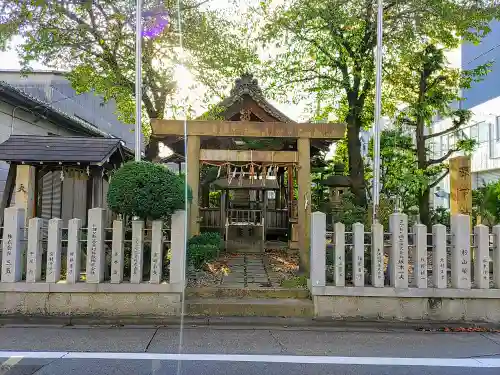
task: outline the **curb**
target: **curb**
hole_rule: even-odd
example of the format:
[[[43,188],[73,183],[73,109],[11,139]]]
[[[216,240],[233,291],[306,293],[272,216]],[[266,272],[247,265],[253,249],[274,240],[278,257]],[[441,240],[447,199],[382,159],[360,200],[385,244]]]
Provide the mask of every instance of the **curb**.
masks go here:
[[[457,328],[481,328],[491,330],[500,329],[500,324],[478,322],[474,323],[459,322],[397,321],[384,321],[340,320],[324,318],[289,318],[245,317],[197,317],[187,316],[182,319],[178,317],[139,317],[135,316],[123,317],[88,317],[82,316],[78,317],[56,316],[47,317],[41,316],[0,316],[0,327],[63,327],[86,328],[90,327],[115,328],[144,328],[148,327],[165,328],[178,328],[182,326],[187,329],[193,328],[238,329],[250,329],[254,330],[263,329],[315,330],[344,331],[360,332],[365,331],[390,332],[399,331],[418,331],[424,333],[442,331],[444,327],[451,329]]]

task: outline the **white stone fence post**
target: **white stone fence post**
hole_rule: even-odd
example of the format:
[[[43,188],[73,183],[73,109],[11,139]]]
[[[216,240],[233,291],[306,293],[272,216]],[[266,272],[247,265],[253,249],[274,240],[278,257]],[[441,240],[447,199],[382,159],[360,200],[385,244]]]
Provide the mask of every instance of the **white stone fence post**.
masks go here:
[[[105,267],[111,266],[111,284],[122,284],[124,280],[125,250],[125,227],[122,220],[113,221],[111,244],[106,243],[106,210],[98,207],[88,210],[88,220],[86,246],[86,274],[85,283],[80,282],[81,267],[80,267],[82,235],[81,219],[70,219],[67,228],[63,228],[63,220],[56,218],[48,220],[48,229],[45,280],[42,280],[43,226],[44,220],[37,218],[29,219],[26,239],[25,214],[23,209],[13,207],[5,209],[2,243],[2,263],[0,283],[8,283],[25,282],[30,283],[65,284],[104,284]],[[144,230],[145,225],[143,221],[132,221],[131,265],[130,284],[164,285],[163,276],[163,263],[167,250],[164,245],[164,222],[153,220],[151,228],[151,263],[149,280],[143,280],[144,254]],[[186,215],[184,211],[176,211],[171,217],[170,253],[170,278],[166,284],[175,285],[178,291],[186,286]],[[66,274],[61,276],[63,245],[66,249]],[[111,245],[111,265],[106,264],[106,246]],[[26,265],[22,264],[22,254],[26,252]],[[63,239],[63,231],[67,231],[67,240]],[[23,269],[26,269],[25,278],[23,281]],[[62,285],[58,290],[65,291]]]
[[[397,289],[402,293],[412,293],[411,289],[445,290],[463,290],[475,289],[486,290],[491,288],[500,289],[500,224],[490,229],[483,225],[476,225],[471,231],[471,218],[465,215],[452,215],[450,228],[440,224],[433,225],[431,232],[425,225],[417,224],[408,229],[408,216],[401,213],[393,213],[389,218],[390,248],[389,254],[384,254],[384,229],[381,224],[372,224],[371,233],[365,233],[364,224],[356,223],[352,225],[352,243],[348,244],[352,250],[352,274],[346,284],[346,231],[343,223],[335,223],[333,232],[326,232],[326,215],[320,212],[314,212],[311,216],[311,245],[310,252],[311,262],[310,285],[314,294],[361,295],[371,288]],[[371,264],[365,267],[366,245],[371,245]],[[384,285],[384,272],[389,274],[390,285]],[[371,275],[370,285],[366,285],[365,272]],[[334,252],[334,257],[326,257],[331,248]],[[368,234],[371,238],[371,243],[365,243]],[[329,258],[333,259],[333,264],[326,264]],[[493,272],[493,278],[490,282],[491,268]],[[326,244],[330,237],[332,244]]]

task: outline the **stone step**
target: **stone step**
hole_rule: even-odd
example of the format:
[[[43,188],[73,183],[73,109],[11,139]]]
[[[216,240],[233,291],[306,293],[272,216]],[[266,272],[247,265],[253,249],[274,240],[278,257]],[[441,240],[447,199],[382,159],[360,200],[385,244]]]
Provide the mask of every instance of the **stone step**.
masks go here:
[[[271,317],[314,317],[314,309],[312,301],[303,299],[254,299],[240,298],[216,299],[198,298],[200,299],[187,300],[186,305],[187,315],[192,317],[199,316],[215,316],[238,317],[248,316]]]
[[[293,288],[254,288],[232,287],[200,287],[196,288],[186,288],[186,299],[209,298],[239,298],[268,299],[309,299],[310,295],[309,290],[305,289]]]

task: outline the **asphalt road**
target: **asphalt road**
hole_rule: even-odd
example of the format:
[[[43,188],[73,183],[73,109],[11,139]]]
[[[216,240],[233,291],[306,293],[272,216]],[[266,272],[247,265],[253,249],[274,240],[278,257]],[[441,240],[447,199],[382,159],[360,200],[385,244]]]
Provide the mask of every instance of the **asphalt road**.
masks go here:
[[[180,328],[134,327],[123,328],[109,327],[37,327],[5,326],[0,328],[0,375],[116,375],[149,375],[168,374],[197,375],[229,374],[262,375],[321,375],[326,374],[345,375],[406,375],[411,374],[448,375],[462,374],[485,375],[500,373],[500,334],[458,334],[372,329],[313,328],[304,329],[257,327],[253,329],[241,327],[187,327],[182,332],[182,349],[179,348]]]

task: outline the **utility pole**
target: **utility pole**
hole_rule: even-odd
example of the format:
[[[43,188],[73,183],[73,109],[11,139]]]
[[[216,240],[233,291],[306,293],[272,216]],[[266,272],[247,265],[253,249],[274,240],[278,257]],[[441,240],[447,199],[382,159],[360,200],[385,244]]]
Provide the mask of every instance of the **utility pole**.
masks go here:
[[[382,0],[378,0],[377,25],[377,37],[376,60],[376,84],[375,107],[375,111],[373,131],[374,139],[374,149],[373,166],[374,170],[373,179],[373,223],[378,222],[378,214],[380,198],[380,170],[381,158],[380,154],[381,112],[381,100],[382,78],[382,50],[383,18],[383,4]]]

